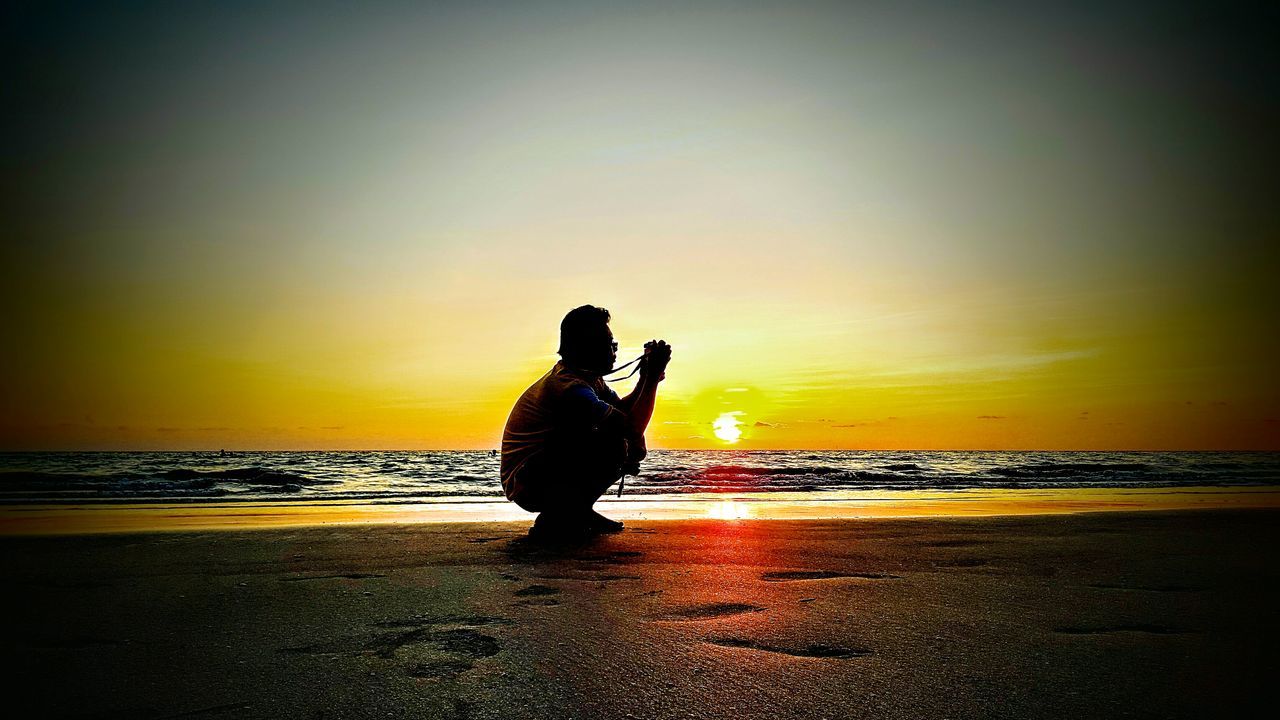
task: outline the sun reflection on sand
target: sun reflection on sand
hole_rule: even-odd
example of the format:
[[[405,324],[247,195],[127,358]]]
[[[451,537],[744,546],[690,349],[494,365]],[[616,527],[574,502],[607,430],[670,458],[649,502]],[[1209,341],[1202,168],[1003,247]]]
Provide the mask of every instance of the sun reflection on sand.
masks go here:
[[[707,511],[707,515],[712,518],[723,520],[732,520],[743,519],[751,517],[752,513],[748,504],[737,502],[733,500],[725,500],[712,504]]]
[[[704,494],[678,499],[633,499],[601,503],[604,514],[626,520],[685,520],[701,518],[716,520],[819,520],[902,517],[961,517],[1054,514],[1103,511],[1186,510],[1201,508],[1280,508],[1280,491],[1273,487],[1230,488],[1190,487],[1129,489],[1095,488],[1016,490],[898,491],[865,491],[843,499],[814,500],[802,493],[771,493],[768,500],[722,499]],[[439,502],[392,504],[267,502],[262,503],[77,505],[73,504],[0,507],[0,535],[164,531],[246,530],[343,524],[507,522],[527,525],[533,517],[510,502],[457,498]]]

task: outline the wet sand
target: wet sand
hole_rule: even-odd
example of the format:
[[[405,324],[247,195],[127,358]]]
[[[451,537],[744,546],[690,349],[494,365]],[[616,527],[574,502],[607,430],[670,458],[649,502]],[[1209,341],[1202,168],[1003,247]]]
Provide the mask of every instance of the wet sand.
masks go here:
[[[816,500],[811,493],[795,492],[690,494],[661,497],[603,498],[596,506],[607,515],[620,520],[747,519],[821,520],[910,517],[1022,515],[1163,510],[1280,508],[1280,489],[1269,486],[1204,487],[1170,488],[1052,488],[883,491],[868,489]],[[119,532],[221,530],[307,527],[317,525],[530,522],[530,515],[512,503],[499,499],[454,498],[415,503],[407,502],[264,501],[173,503],[28,504],[0,506],[0,535],[89,534]]]
[[[0,538],[7,586],[3,641],[11,661],[9,707],[21,717],[809,718],[1186,717],[1239,713],[1256,704],[1275,670],[1278,510],[1198,510],[1194,511],[933,519],[629,521],[627,531],[575,547],[546,548],[528,543],[525,523],[357,525],[280,529]]]

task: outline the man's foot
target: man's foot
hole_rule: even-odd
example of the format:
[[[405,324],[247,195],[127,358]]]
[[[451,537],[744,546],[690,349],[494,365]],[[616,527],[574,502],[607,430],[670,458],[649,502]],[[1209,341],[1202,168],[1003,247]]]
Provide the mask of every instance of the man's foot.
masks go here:
[[[543,512],[538,516],[529,532],[530,537],[542,541],[553,541],[557,542],[582,540],[597,534],[614,533],[622,531],[624,527],[622,522],[609,519],[589,508],[585,512]]]
[[[592,533],[587,524],[578,516],[561,512],[543,512],[539,514],[529,532],[531,538],[541,541],[559,542],[583,540]]]
[[[587,525],[593,532],[604,533],[612,533],[621,532],[624,528],[624,524],[620,521],[613,520],[606,517],[593,510],[588,510]]]

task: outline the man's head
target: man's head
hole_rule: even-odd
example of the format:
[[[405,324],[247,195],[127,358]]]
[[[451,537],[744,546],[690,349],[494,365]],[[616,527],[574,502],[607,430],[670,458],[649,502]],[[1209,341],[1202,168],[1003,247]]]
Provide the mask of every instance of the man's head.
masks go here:
[[[616,360],[617,345],[608,326],[610,315],[608,310],[590,305],[583,305],[572,310],[565,316],[561,324],[559,353],[566,364],[603,375],[612,369]]]

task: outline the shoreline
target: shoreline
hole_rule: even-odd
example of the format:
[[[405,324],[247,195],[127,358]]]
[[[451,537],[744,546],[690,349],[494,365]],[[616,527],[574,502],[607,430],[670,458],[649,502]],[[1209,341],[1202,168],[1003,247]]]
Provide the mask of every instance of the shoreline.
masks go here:
[[[607,495],[596,505],[604,514],[625,521],[723,520],[816,520],[1024,516],[1143,511],[1280,508],[1280,487],[1203,486],[1180,488],[1106,488],[891,491],[864,491],[850,497],[814,499],[802,493],[732,494],[617,500]],[[458,523],[530,523],[535,516],[502,499],[429,502],[425,503],[307,502],[162,503],[40,504],[0,506],[0,536],[75,535],[132,532],[176,532],[318,527],[352,525],[400,525]]]

